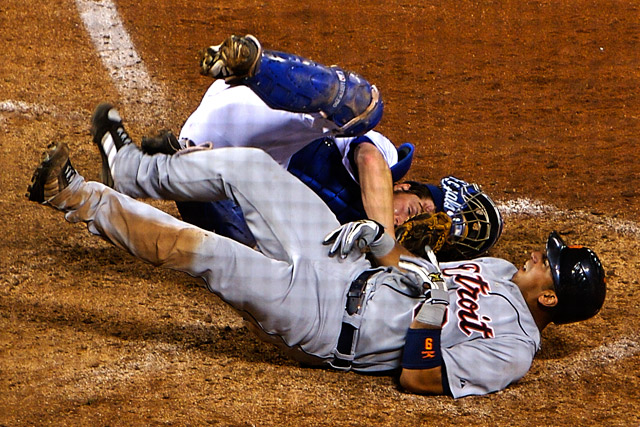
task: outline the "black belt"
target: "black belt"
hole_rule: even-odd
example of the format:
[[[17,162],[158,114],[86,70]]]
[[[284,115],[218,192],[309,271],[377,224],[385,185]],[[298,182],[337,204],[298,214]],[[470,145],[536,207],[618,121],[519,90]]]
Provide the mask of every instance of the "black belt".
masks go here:
[[[347,296],[345,309],[349,315],[356,314],[361,309],[365,294],[365,290],[368,279],[374,274],[381,270],[377,269],[375,270],[367,270],[360,274],[351,284]],[[355,336],[356,328],[349,323],[343,322],[337,345],[338,352],[342,354],[350,354]],[[337,367],[342,367],[346,368],[351,366],[351,361],[340,359],[336,357],[332,364]]]

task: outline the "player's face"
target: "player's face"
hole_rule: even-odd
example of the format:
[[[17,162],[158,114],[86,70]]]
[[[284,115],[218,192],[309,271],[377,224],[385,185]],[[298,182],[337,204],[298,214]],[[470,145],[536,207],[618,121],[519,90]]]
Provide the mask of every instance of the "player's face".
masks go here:
[[[541,285],[541,289],[553,288],[553,279],[551,273],[551,269],[546,254],[540,251],[533,251],[530,257],[516,273],[513,278],[513,280],[520,288],[524,292],[530,289],[535,290]]]
[[[416,215],[423,213],[435,213],[435,205],[432,199],[419,198],[416,194],[402,191],[396,191],[393,198],[394,220],[394,225],[398,226],[405,222],[408,219]]]

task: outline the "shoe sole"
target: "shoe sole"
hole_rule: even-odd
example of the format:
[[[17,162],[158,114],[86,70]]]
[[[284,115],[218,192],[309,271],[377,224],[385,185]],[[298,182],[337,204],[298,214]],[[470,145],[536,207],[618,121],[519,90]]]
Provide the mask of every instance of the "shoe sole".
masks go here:
[[[255,74],[257,66],[259,62],[262,55],[263,49],[261,44],[257,38],[249,34],[244,37],[249,40],[255,44],[257,51],[256,55],[250,66],[247,76],[251,77]]]
[[[66,163],[69,162],[68,153],[68,146],[64,143],[57,143],[53,142],[48,145],[48,151],[43,153],[42,160],[32,176],[31,183],[28,187],[26,197],[31,201],[41,203],[45,203],[46,201],[44,196],[47,184],[47,180],[53,171],[58,169],[58,173],[66,168]],[[56,186],[59,186],[58,180],[56,180]]]

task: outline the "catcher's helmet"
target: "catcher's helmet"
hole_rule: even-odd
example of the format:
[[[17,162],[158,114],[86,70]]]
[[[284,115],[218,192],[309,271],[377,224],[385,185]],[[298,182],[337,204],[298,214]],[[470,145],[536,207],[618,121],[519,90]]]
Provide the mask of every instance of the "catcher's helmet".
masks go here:
[[[444,192],[444,211],[452,218],[451,239],[454,244],[452,249],[458,252],[462,258],[473,258],[481,255],[495,245],[501,235],[503,228],[503,221],[501,215],[492,199],[482,191],[478,184],[471,184],[451,176],[441,180],[441,186]]]
[[[588,319],[596,314],[602,306],[605,298],[606,288],[603,266],[597,256],[592,250],[579,246],[567,246],[560,237],[558,233],[554,231],[549,236],[546,247],[547,256],[551,269],[556,294],[558,298],[558,302],[554,316],[553,323],[560,324],[575,322]]]

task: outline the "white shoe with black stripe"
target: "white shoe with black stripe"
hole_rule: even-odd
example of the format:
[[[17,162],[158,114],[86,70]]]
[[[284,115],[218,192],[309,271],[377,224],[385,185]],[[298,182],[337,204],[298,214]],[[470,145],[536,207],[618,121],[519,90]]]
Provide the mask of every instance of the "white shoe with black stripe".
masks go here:
[[[96,107],[92,119],[92,127],[91,132],[93,137],[93,141],[99,148],[102,159],[102,170],[101,177],[104,184],[110,187],[114,186],[111,170],[114,163],[116,153],[125,145],[133,142],[124,128],[119,112],[115,109],[113,105],[106,103],[102,103]]]

